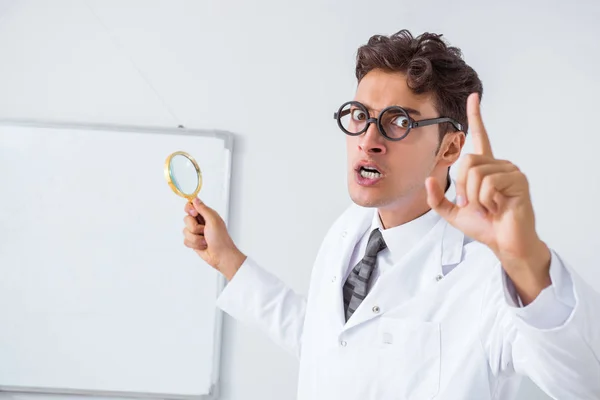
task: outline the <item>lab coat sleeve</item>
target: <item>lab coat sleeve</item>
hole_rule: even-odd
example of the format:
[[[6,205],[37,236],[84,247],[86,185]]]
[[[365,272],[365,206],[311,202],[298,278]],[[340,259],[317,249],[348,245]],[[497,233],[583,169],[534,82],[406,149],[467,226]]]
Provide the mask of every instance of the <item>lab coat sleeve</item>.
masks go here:
[[[262,268],[252,259],[248,257],[234,276],[227,284],[217,300],[217,306],[222,310],[237,320],[248,325],[252,326],[265,333],[276,343],[298,358],[300,354],[302,334],[306,309],[306,299],[289,288],[276,277]]]
[[[553,251],[550,268],[552,284],[543,290],[534,301],[525,307],[515,304],[514,297],[510,295],[509,282],[500,265],[494,272],[496,278],[492,279],[482,302],[481,318],[482,324],[482,344],[487,353],[492,373],[499,377],[498,382],[514,373],[528,376],[548,395],[557,399],[600,399],[600,294],[591,287]]]
[[[502,271],[502,280],[506,303],[511,307],[513,312],[524,322],[536,328],[545,329],[556,328],[563,324],[573,312],[575,301],[573,285],[571,276],[565,267],[557,257],[553,257],[550,267],[550,273],[552,285],[544,290],[535,300],[526,307],[524,307],[514,284],[503,268]]]

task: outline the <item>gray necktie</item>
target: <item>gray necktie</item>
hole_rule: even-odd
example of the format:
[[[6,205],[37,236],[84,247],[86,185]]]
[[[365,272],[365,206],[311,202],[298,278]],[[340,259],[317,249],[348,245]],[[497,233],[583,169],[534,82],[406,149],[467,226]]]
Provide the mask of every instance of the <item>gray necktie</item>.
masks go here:
[[[385,242],[379,229],[376,229],[371,232],[363,259],[353,268],[344,285],[343,289],[343,293],[345,313],[346,322],[347,321],[367,295],[371,276],[376,264],[377,256],[379,252],[387,247]]]

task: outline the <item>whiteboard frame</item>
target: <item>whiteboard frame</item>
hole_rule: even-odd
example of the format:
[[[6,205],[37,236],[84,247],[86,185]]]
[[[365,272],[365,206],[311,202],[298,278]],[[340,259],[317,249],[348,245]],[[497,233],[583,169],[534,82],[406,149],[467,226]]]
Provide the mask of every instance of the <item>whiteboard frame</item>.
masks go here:
[[[225,188],[225,205],[222,217],[228,229],[230,225],[229,220],[230,211],[231,177],[234,134],[230,132],[214,129],[189,129],[182,126],[174,128],[137,125],[88,123],[57,121],[0,118],[0,126],[7,127],[30,127],[46,129],[53,129],[103,131],[130,133],[181,135],[188,135],[217,138],[223,140],[224,146],[227,151],[226,159]],[[127,399],[187,400],[215,400],[219,397],[223,323],[223,311],[215,307],[215,329],[213,334],[215,349],[213,360],[212,383],[208,394],[199,396],[168,393],[123,392],[111,391],[78,389],[43,387],[11,386],[0,385],[0,392],[55,395],[70,395],[94,397],[115,397]],[[217,293],[221,293],[226,285],[226,280],[221,274],[217,274]]]

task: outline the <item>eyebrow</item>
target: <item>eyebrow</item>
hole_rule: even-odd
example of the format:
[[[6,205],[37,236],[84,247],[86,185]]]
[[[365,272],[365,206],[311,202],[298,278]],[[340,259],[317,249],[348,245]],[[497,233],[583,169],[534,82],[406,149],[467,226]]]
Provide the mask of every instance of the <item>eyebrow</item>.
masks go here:
[[[421,116],[421,114],[418,110],[410,108],[411,107],[401,107],[404,109],[410,114],[413,114],[417,116]]]
[[[420,111],[417,110],[409,107],[401,106],[400,106],[410,114],[412,114],[420,117],[421,115]],[[378,114],[379,112],[380,114],[381,110],[375,110],[371,107],[365,104],[365,106],[369,112],[377,111]]]

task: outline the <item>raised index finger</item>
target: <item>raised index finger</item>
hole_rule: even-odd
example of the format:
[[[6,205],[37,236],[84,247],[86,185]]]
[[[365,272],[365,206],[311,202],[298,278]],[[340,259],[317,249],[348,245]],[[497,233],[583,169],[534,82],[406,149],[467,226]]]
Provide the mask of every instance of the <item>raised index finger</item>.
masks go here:
[[[479,96],[477,93],[473,93],[468,97],[467,104],[467,114],[469,126],[473,137],[474,151],[475,153],[490,157],[493,157],[493,154],[490,142],[481,115],[479,101]]]

